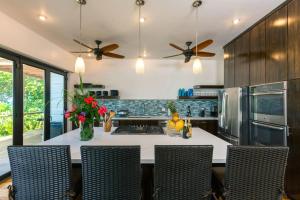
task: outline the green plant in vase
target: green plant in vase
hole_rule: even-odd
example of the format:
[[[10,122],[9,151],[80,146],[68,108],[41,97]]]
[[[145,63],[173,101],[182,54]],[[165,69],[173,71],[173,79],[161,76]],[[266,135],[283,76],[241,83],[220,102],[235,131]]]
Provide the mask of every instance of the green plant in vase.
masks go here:
[[[94,97],[89,95],[89,94],[84,92],[83,87],[82,78],[80,74],[80,85],[79,89],[75,89],[75,91],[74,96],[70,97],[69,101],[72,103],[72,108],[71,110],[66,112],[64,117],[68,119],[72,122],[78,127],[80,127],[80,139],[83,141],[87,141],[93,138],[94,134],[94,121],[101,121],[106,113],[107,113],[107,108],[103,105],[99,105],[97,101]]]

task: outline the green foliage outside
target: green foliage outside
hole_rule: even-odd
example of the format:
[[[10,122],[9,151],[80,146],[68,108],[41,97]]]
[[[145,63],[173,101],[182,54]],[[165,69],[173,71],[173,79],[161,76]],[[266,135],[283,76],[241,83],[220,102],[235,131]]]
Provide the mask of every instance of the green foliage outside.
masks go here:
[[[43,79],[31,76],[24,76],[24,87],[25,85],[24,94],[24,132],[41,129],[43,128],[44,108],[44,81]],[[13,126],[12,124],[13,120],[12,116],[13,92],[13,80],[12,73],[0,71],[0,136],[12,135],[13,131]]]

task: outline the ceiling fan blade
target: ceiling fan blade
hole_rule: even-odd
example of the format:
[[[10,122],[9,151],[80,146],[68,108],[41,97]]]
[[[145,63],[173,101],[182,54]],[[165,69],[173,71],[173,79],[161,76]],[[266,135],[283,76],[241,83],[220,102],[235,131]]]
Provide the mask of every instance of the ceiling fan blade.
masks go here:
[[[75,39],[73,39],[73,41],[89,49],[93,50],[93,48],[88,46],[88,45],[85,44]]]
[[[169,43],[169,45],[181,51],[184,51],[184,49],[172,43]]]
[[[178,56],[183,55],[183,53],[179,54],[170,56],[162,57],[165,58],[175,57]]]
[[[197,55],[201,57],[211,57],[215,56],[215,53],[205,52],[198,52]]]
[[[120,46],[117,44],[110,44],[112,45],[108,45],[106,46],[101,48],[100,50],[103,52],[107,52],[112,51],[118,48]]]
[[[108,52],[104,52],[103,55],[114,58],[121,58],[119,59],[125,58],[125,56],[113,53]]]
[[[214,42],[212,41],[214,40],[208,39],[210,40],[207,40],[198,44],[198,45],[192,48],[193,51],[196,52],[196,47],[198,51],[205,48]]]
[[[91,51],[73,51],[70,53],[91,53]]]

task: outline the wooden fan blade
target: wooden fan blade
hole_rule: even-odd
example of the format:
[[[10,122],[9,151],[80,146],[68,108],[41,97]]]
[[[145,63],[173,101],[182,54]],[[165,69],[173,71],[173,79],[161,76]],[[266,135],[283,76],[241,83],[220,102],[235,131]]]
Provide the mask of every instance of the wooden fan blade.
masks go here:
[[[207,40],[198,44],[198,45],[192,48],[193,51],[196,52],[196,47],[198,51],[205,48],[214,42],[212,41],[214,40],[208,39],[210,40]]]
[[[125,58],[125,56],[113,53],[108,52],[104,52],[103,55],[114,58],[121,58],[119,59]]]
[[[85,44],[75,39],[73,39],[73,41],[89,49],[93,50],[93,48],[88,46],[88,45]]]
[[[184,49],[172,43],[169,43],[169,45],[181,51],[184,51]]]
[[[117,44],[110,44],[112,45],[108,45],[106,46],[101,48],[100,50],[103,52],[107,52],[112,51],[118,48],[120,46]]]
[[[211,57],[215,56],[215,53],[205,52],[198,52],[197,55],[201,57]]]
[[[93,51],[73,51],[70,53],[91,53]]]
[[[169,58],[179,56],[184,54],[182,53],[180,54],[174,55],[163,57],[164,58]]]

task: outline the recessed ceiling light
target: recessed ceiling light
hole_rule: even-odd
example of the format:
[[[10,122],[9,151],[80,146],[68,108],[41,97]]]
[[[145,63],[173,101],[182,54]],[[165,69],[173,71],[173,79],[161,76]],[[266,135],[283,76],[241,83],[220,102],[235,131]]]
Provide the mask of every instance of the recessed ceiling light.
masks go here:
[[[46,21],[47,17],[43,15],[40,15],[38,16],[39,20],[44,21]]]
[[[240,20],[241,19],[237,18],[233,20],[233,24],[237,25],[240,21]]]
[[[141,17],[140,20],[141,23],[144,23],[145,22],[145,18],[143,17]]]
[[[87,54],[89,58],[90,57],[93,55],[90,53]]]

